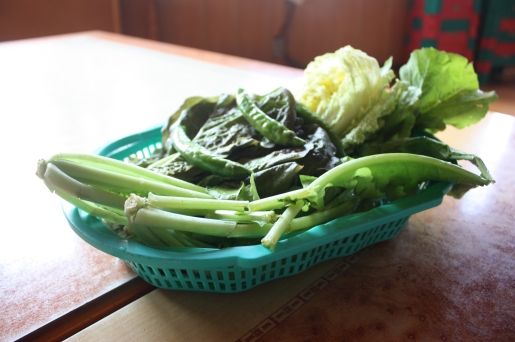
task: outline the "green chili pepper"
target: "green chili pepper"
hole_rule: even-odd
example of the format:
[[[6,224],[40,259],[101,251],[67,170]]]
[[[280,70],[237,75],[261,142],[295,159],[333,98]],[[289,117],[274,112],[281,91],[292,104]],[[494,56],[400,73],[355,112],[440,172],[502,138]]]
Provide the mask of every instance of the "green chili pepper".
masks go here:
[[[173,146],[181,155],[185,159],[191,164],[212,173],[223,177],[232,178],[241,178],[250,175],[251,171],[246,168],[242,165],[236,162],[227,159],[221,158],[190,139],[186,132],[186,126],[178,125],[173,129],[172,136]]]
[[[313,112],[301,103],[297,103],[296,107],[297,115],[303,119],[305,123],[309,124],[313,123],[316,124],[326,131],[331,141],[335,145],[336,151],[336,156],[342,158],[345,154],[343,144],[340,138],[336,134],[322,118]]]
[[[301,146],[305,144],[305,140],[300,138],[292,131],[280,123],[269,116],[256,106],[245,91],[241,88],[239,88],[236,97],[238,106],[243,115],[252,126],[261,134],[266,138],[275,143],[280,145],[291,146]]]

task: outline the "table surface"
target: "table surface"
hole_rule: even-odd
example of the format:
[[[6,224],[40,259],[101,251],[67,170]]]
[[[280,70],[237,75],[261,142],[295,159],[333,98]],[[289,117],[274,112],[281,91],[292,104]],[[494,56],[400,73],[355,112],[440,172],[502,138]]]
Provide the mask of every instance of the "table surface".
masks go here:
[[[273,281],[241,293],[229,294],[155,290],[143,282],[122,262],[91,247],[74,234],[61,211],[59,199],[52,195],[34,174],[37,160],[59,152],[91,152],[104,143],[164,122],[186,97],[194,95],[214,95],[243,86],[256,93],[263,93],[278,86],[287,86],[302,74],[296,69],[134,38],[98,32],[78,34],[0,44],[0,111],[5,119],[0,138],[7,149],[3,159],[6,194],[0,201],[7,208],[0,243],[0,341],[11,341],[43,330],[54,322],[65,323],[75,320],[75,325],[64,332],[53,332],[58,340],[79,330],[70,340],[178,340],[245,341],[348,340],[357,341],[446,340],[515,341],[515,217],[513,189],[515,185],[515,117],[492,112],[480,123],[464,130],[449,129],[437,136],[452,146],[481,156],[497,181],[491,186],[471,190],[461,201],[446,196],[440,206],[412,216],[399,235],[392,239],[367,248],[352,256],[323,262],[297,275]],[[87,307],[91,313],[102,312],[99,321],[85,319],[80,310]]]
[[[207,96],[217,95],[221,92],[234,92],[240,85],[257,92],[264,92],[300,76],[301,72],[296,69],[134,38],[99,32],[93,32],[46,38],[0,43],[0,109],[4,122],[0,139],[5,148],[2,159],[5,195],[0,200],[2,206],[9,209],[4,216],[0,244],[0,313],[0,340],[16,339],[80,308],[94,299],[118,289],[136,276],[122,261],[98,251],[84,242],[73,233],[61,211],[60,200],[51,194],[35,175],[37,161],[59,152],[91,152],[105,143],[165,122],[187,97],[196,95]],[[130,287],[127,291],[145,291],[141,284]]]

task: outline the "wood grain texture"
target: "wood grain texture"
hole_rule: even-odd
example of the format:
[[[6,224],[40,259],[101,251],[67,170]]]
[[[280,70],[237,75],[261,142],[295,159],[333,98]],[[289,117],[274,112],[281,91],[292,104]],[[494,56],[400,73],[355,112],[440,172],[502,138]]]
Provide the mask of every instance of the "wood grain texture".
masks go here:
[[[113,313],[132,302],[156,289],[141,278],[137,277],[98,297],[39,328],[17,340],[19,342],[35,342],[39,341],[44,342],[62,341],[66,339],[103,318]]]
[[[279,60],[274,54],[272,46],[273,37],[279,32],[284,14],[284,7],[280,7],[276,6],[277,1],[271,0],[258,1],[236,1],[237,8],[236,13],[236,24],[235,31],[239,48],[238,54],[243,57],[272,62],[279,62]]]
[[[0,41],[24,39],[91,30],[102,30],[112,32],[121,32],[121,27],[119,7],[119,0],[48,0],[44,1],[22,0],[1,0],[0,5]]]
[[[514,247],[513,235],[507,236],[506,231],[510,227],[497,224],[491,227],[489,220],[478,222],[465,222],[458,220],[448,208],[455,205],[450,198],[443,206],[413,217],[401,233],[394,239],[371,248],[365,256],[317,295],[317,299],[309,302],[305,306],[263,337],[259,341],[289,341],[294,334],[310,341],[513,341],[515,330],[512,323],[515,319],[515,312],[511,304],[515,298],[515,277],[512,272]],[[476,232],[477,228],[491,231],[487,239]],[[510,243],[498,243],[503,238],[509,237]]]
[[[274,63],[287,64],[289,60],[274,53],[274,41],[286,19],[287,1],[267,0],[165,0],[112,0],[108,1],[98,0],[50,0],[43,3],[24,0],[1,0],[0,5],[0,41],[44,36],[90,30],[101,30],[115,32],[181,45]],[[296,66],[303,67],[317,56],[348,45],[361,49],[382,62],[391,56],[394,56],[394,65],[404,64],[403,55],[404,34],[408,0],[307,0],[295,7],[291,24],[287,32],[286,49]]]
[[[157,19],[160,39],[165,42],[203,49],[207,46],[204,19],[204,0],[174,0],[172,1],[158,1],[156,5],[157,7]]]
[[[156,0],[148,0],[144,1],[138,0],[118,0],[119,1],[121,28],[121,32],[126,35],[156,40],[160,40],[159,33],[158,22],[157,17]]]
[[[274,55],[273,41],[285,20],[286,3],[282,1],[266,0],[248,0],[244,1],[226,0],[213,2],[208,0],[171,0],[157,2],[159,36],[162,41],[270,62],[285,64],[285,60]],[[405,24],[404,20],[407,12],[407,0],[308,0],[295,7],[293,18],[287,36],[287,48],[292,58],[298,62],[300,66],[304,66],[317,56],[327,52],[331,52],[347,44],[363,50],[381,62],[393,55],[395,64],[403,64],[403,48]]]
[[[351,266],[363,252],[356,256],[323,262],[316,267],[308,268],[303,274],[279,279],[241,293],[227,294],[208,293],[202,292],[157,290],[99,322],[71,337],[69,341],[86,341],[101,339],[107,342],[122,339],[135,341],[139,340],[208,341],[252,341],[274,328],[283,320],[308,302],[333,279]],[[122,324],[132,328],[126,333],[113,332],[109,327]]]

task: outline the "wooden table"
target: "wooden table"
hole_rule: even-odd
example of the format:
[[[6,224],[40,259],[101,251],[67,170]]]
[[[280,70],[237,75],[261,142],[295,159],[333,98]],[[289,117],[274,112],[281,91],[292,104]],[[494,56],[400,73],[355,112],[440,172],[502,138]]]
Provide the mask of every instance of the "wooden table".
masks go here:
[[[0,245],[0,342],[20,339],[61,340],[71,335],[71,341],[110,340],[238,341],[343,341],[515,341],[515,212],[514,207],[515,117],[492,112],[480,124],[461,131],[450,129],[438,136],[455,147],[481,156],[497,181],[494,185],[473,190],[460,200],[446,197],[440,206],[413,216],[398,236],[388,241],[374,245],[350,257],[331,260],[312,267],[298,275],[273,281],[244,292],[230,295],[224,294],[157,290],[145,283],[121,262],[87,245],[71,231],[61,211],[59,200],[50,194],[34,174],[37,160],[64,151],[89,152],[107,142],[161,123],[190,95],[213,95],[242,86],[259,93],[281,85],[287,86],[301,74],[299,70],[133,38],[97,32],[0,44],[0,112],[4,118],[1,139],[6,149],[3,160],[4,195],[1,200],[4,215]]]
[[[99,32],[18,41],[0,44],[0,111],[3,122],[0,138],[4,149],[2,159],[3,195],[0,201],[4,208],[0,244],[0,340],[14,340],[31,333],[48,341],[49,336],[67,336],[153,289],[138,277],[122,262],[94,249],[77,237],[69,227],[63,214],[57,196],[52,196],[35,174],[37,160],[65,151],[91,152],[105,143],[165,122],[187,97],[195,95],[211,96],[224,92],[234,92],[240,85],[263,93],[299,76],[301,72],[295,69],[118,35]]]

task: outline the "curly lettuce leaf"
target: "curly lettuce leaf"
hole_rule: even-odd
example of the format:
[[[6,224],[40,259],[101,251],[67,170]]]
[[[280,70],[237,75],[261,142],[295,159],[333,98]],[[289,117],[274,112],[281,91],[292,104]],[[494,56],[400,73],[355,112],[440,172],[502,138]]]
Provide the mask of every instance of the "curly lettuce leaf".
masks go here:
[[[342,138],[342,142],[345,149],[347,149],[352,146],[362,144],[365,140],[384,126],[385,122],[383,118],[392,112],[395,107],[395,98],[392,93],[384,92],[377,102],[373,105],[356,125]]]
[[[346,138],[345,151],[348,155],[356,157],[364,155],[362,151],[370,146],[379,146],[386,142],[411,136],[416,119],[416,111],[418,107],[421,90],[418,88],[410,85],[406,82],[397,79],[390,92],[392,96],[388,97],[388,110],[382,113],[373,114],[373,119],[369,120],[365,117],[352,132],[356,135],[360,135],[359,139],[346,139],[352,135],[350,133]]]
[[[400,79],[408,82],[408,83],[421,89],[422,93],[420,108],[422,112],[426,112],[464,90],[475,90],[479,89],[479,83],[472,64],[468,62],[467,58],[457,54],[440,51],[434,48],[423,48],[412,51],[409,59],[405,65],[401,67],[399,71]]]
[[[316,57],[305,69],[301,87],[295,93],[297,101],[324,120],[340,138],[346,154],[355,157],[360,157],[359,151],[367,144],[380,144],[411,136],[414,132],[421,131],[437,132],[445,129],[447,125],[463,128],[476,123],[488,113],[489,104],[497,100],[496,92],[482,92],[479,88],[478,78],[471,63],[463,56],[431,48],[424,48],[413,51],[407,63],[399,69],[400,76],[391,87],[390,83],[395,76],[391,68],[391,58],[380,68],[376,60],[359,50],[347,46],[335,52]]]
[[[395,75],[391,69],[392,59],[387,60],[384,66],[380,67],[376,59],[359,50],[346,46],[333,53],[329,53],[316,57],[306,68],[304,72],[303,83],[295,94],[296,100],[321,117],[336,133],[340,138],[344,138],[347,134],[357,127],[365,117],[368,123],[376,120],[375,115],[384,115],[390,106],[387,98],[392,95],[386,91]],[[361,134],[353,134],[360,139]]]

